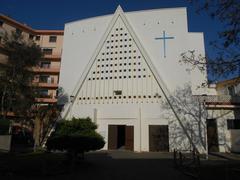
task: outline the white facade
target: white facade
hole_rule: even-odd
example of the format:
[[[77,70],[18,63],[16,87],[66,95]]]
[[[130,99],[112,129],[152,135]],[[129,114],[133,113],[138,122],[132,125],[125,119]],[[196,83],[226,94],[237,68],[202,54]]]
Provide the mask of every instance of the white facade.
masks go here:
[[[108,149],[108,129],[109,125],[126,125],[134,127],[134,151],[149,151],[149,125],[169,125],[168,120],[164,118],[164,112],[161,108],[161,104],[177,87],[181,87],[187,83],[191,84],[193,95],[209,94],[209,90],[197,87],[206,81],[206,74],[203,74],[196,69],[190,72],[185,70],[190,67],[179,63],[180,54],[189,50],[195,50],[196,54],[200,54],[204,56],[205,52],[204,47],[203,33],[189,33],[188,30],[186,8],[175,8],[130,12],[125,13],[119,6],[114,14],[103,16],[72,22],[65,25],[63,50],[61,66],[59,86],[63,88],[67,96],[72,97],[72,101],[65,105],[63,116],[66,118],[77,117],[90,117],[98,124],[98,131],[104,136],[106,143],[104,149]],[[172,144],[169,138],[169,149],[171,150],[177,146]],[[182,119],[176,115],[176,119]]]

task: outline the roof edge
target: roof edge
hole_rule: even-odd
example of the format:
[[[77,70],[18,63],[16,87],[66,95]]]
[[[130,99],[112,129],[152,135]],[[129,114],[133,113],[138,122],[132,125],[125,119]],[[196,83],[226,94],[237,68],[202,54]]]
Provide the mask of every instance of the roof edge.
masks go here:
[[[39,30],[33,29],[33,28],[29,26],[19,22],[14,19],[7,16],[3,14],[0,14],[0,20],[2,20],[8,24],[12,25],[12,26],[20,28],[20,29],[36,35],[38,34],[49,35],[47,34],[63,35],[64,31],[65,30]]]

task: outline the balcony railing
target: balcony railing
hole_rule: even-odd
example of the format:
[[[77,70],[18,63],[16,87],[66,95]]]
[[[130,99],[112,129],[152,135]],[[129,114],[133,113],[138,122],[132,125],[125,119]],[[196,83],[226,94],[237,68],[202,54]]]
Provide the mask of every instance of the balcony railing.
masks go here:
[[[53,98],[53,96],[49,94],[39,94],[39,98]]]
[[[49,59],[55,60],[59,60],[59,62],[61,58],[61,54],[44,54],[44,58]]]
[[[39,98],[36,98],[36,102],[43,103],[56,103],[57,102],[57,98],[52,94],[41,94],[37,97]]]
[[[55,98],[36,98],[36,102],[41,103],[56,103],[57,101],[57,99]]]
[[[207,96],[198,96],[198,97],[201,101],[206,103],[207,104],[226,104],[233,105],[237,104],[240,105],[240,96],[236,96],[224,95],[209,95]]]
[[[60,68],[58,67],[48,67],[50,68],[46,67],[34,67],[32,68],[34,72],[41,73],[59,73],[60,72]]]
[[[41,87],[50,88],[57,88],[58,86],[58,84],[56,83],[40,82],[36,84],[38,85],[37,86]]]

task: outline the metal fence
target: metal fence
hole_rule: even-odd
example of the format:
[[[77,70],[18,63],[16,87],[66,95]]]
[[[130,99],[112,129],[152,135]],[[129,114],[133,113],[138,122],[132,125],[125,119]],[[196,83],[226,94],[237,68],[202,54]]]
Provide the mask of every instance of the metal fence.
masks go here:
[[[199,179],[200,177],[200,158],[199,153],[196,152],[196,150],[190,151],[181,151],[174,149],[174,166],[185,174],[195,179]]]
[[[200,96],[196,96],[194,97],[198,99],[202,102],[209,103],[239,103],[240,105],[240,96],[236,96],[224,95],[202,95]]]

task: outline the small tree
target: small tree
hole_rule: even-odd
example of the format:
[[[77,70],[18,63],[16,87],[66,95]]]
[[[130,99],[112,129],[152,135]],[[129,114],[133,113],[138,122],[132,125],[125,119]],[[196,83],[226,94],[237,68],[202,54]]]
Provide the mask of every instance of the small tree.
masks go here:
[[[48,135],[48,133],[54,124],[56,122],[60,112],[58,107],[55,104],[51,105],[50,104],[47,106],[39,105],[35,105],[34,110],[32,114],[34,115],[34,134],[33,134],[35,142],[34,145],[35,151],[39,146],[43,145],[45,139]]]
[[[48,140],[46,144],[48,150],[55,150],[66,151],[70,154],[73,161],[75,160],[78,154],[79,153],[84,154],[84,152],[87,152],[91,150],[97,150],[103,148],[103,147],[105,143],[103,137],[94,130],[98,129],[96,124],[92,122],[90,118],[83,119],[77,118],[73,118],[70,121],[66,120],[61,121],[57,126],[55,131],[52,135]]]

